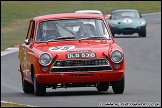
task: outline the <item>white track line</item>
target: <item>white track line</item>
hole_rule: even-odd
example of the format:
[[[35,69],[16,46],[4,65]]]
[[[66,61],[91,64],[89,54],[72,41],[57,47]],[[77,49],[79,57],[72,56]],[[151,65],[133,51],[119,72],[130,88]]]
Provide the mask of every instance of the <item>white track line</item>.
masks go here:
[[[5,49],[6,50],[1,52],[1,56],[3,56],[14,52],[18,52],[19,50],[19,48],[17,44],[16,46]]]

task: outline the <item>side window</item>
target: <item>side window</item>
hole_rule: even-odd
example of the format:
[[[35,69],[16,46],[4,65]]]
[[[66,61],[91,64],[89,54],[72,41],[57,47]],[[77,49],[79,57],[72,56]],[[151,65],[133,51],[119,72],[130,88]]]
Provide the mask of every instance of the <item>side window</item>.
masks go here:
[[[43,26],[44,22],[40,22],[38,28],[37,34],[36,41],[40,41],[42,39],[43,33]]]
[[[32,19],[29,24],[28,30],[26,38],[27,39],[31,42],[33,42],[34,31],[35,23]]]

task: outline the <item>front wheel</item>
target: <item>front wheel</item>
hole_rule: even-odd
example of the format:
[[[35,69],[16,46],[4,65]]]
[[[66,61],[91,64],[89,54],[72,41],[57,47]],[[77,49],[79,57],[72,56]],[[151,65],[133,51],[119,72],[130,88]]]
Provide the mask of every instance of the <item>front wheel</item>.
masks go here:
[[[146,30],[142,31],[141,31],[138,33],[140,37],[146,37]]]
[[[107,91],[109,87],[109,83],[107,82],[101,82],[96,84],[98,85],[96,87],[98,91]]]
[[[46,87],[38,82],[36,78],[36,75],[34,73],[34,92],[36,96],[44,96],[46,93]]]
[[[25,93],[34,93],[34,89],[33,85],[26,81],[23,77],[22,75],[22,88]]]
[[[122,94],[124,92],[124,88],[125,82],[124,75],[123,78],[121,80],[112,82],[111,85],[112,83],[112,88],[114,93],[117,94]]]

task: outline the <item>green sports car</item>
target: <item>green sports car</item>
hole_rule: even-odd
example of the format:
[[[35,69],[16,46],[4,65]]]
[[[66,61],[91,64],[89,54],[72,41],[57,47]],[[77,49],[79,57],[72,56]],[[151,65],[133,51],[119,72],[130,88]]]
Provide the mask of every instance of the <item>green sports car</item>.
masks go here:
[[[133,9],[122,9],[120,10],[115,10],[111,13],[110,17],[107,18],[107,21],[110,27],[111,33],[112,31],[112,36],[115,37],[115,34],[119,34],[128,35],[136,33],[141,37],[146,37],[146,23],[145,18],[144,20],[137,10]]]

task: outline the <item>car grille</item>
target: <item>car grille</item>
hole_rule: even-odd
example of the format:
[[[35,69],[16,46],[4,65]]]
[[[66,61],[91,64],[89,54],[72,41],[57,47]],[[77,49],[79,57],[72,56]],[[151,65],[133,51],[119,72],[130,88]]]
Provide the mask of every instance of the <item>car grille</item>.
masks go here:
[[[93,72],[98,71],[105,71],[112,70],[112,69],[108,60],[106,59],[102,59],[103,58],[99,59],[83,59],[79,60],[81,59],[77,60],[61,60],[55,61],[51,69],[51,72],[72,72],[85,71],[89,71]]]
[[[135,29],[133,28],[125,28],[121,30],[125,31],[133,31]]]

